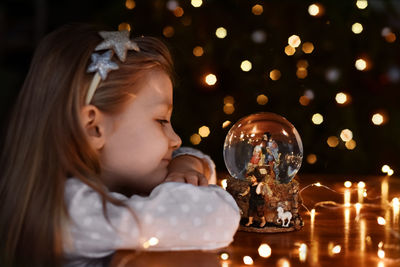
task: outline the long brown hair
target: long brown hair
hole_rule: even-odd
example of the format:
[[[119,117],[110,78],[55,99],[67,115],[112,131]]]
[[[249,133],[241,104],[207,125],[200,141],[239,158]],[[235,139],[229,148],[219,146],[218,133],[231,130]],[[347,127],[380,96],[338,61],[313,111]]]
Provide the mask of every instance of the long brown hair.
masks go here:
[[[102,39],[97,35],[98,29],[92,26],[75,24],[65,26],[47,35],[37,47],[27,76],[14,108],[7,131],[0,166],[0,258],[0,266],[56,266],[62,264],[63,243],[62,238],[63,225],[68,222],[68,214],[64,200],[64,189],[66,178],[73,176],[90,186],[102,196],[105,215],[105,200],[118,205],[124,204],[108,196],[101,180],[101,167],[98,155],[90,146],[80,122],[80,113],[93,74],[87,74],[86,70],[95,47]],[[140,48],[141,52],[129,51],[126,62],[122,63],[113,57],[113,61],[118,62],[120,68],[109,73],[108,78],[101,83],[94,96],[91,103],[104,112],[112,114],[120,112],[129,95],[135,92],[135,83],[145,71],[156,68],[163,70],[173,79],[173,63],[167,47],[158,39],[150,37],[139,37],[134,39]]]

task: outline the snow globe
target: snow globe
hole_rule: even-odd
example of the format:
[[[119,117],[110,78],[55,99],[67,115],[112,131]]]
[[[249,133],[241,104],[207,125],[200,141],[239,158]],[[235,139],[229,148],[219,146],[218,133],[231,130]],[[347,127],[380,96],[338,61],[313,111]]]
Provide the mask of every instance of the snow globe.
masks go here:
[[[303,223],[299,213],[299,208],[301,201],[299,194],[299,184],[295,177],[301,166],[303,155],[302,141],[299,134],[293,125],[286,119],[278,114],[263,112],[249,115],[241,119],[231,127],[226,137],[223,150],[225,163],[230,175],[227,181],[227,190],[235,199],[241,211],[242,218],[239,230],[254,232],[285,232],[302,229]]]

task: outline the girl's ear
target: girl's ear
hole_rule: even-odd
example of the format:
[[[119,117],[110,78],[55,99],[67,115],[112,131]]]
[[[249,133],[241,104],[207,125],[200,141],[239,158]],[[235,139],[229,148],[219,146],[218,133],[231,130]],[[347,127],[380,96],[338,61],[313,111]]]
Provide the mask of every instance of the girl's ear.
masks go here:
[[[91,145],[94,149],[99,150],[104,147],[105,141],[105,126],[104,115],[96,106],[92,105],[85,105],[81,110],[81,123],[88,140]]]

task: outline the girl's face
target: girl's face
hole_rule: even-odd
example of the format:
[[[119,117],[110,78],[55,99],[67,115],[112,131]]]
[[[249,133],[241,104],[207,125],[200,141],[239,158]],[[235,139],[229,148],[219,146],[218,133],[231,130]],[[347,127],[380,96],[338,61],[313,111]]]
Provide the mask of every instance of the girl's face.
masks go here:
[[[171,159],[172,152],[181,145],[181,140],[174,131],[171,125],[170,120],[172,111],[173,95],[172,83],[168,75],[164,72],[160,70],[152,70],[144,75],[139,85],[137,92],[127,104],[124,110],[119,115],[105,115],[105,143],[100,156],[105,182],[110,189],[118,191],[129,188],[130,192],[135,193],[149,193],[154,187],[163,182],[167,174],[167,167]]]

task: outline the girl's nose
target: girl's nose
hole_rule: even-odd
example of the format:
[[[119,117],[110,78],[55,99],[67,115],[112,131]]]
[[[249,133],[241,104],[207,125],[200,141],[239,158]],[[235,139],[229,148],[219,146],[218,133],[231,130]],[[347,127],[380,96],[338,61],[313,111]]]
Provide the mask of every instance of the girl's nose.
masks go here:
[[[182,142],[181,138],[177,135],[173,129],[170,130],[172,130],[171,132],[170,141],[170,145],[174,150],[179,148],[181,146]]]

